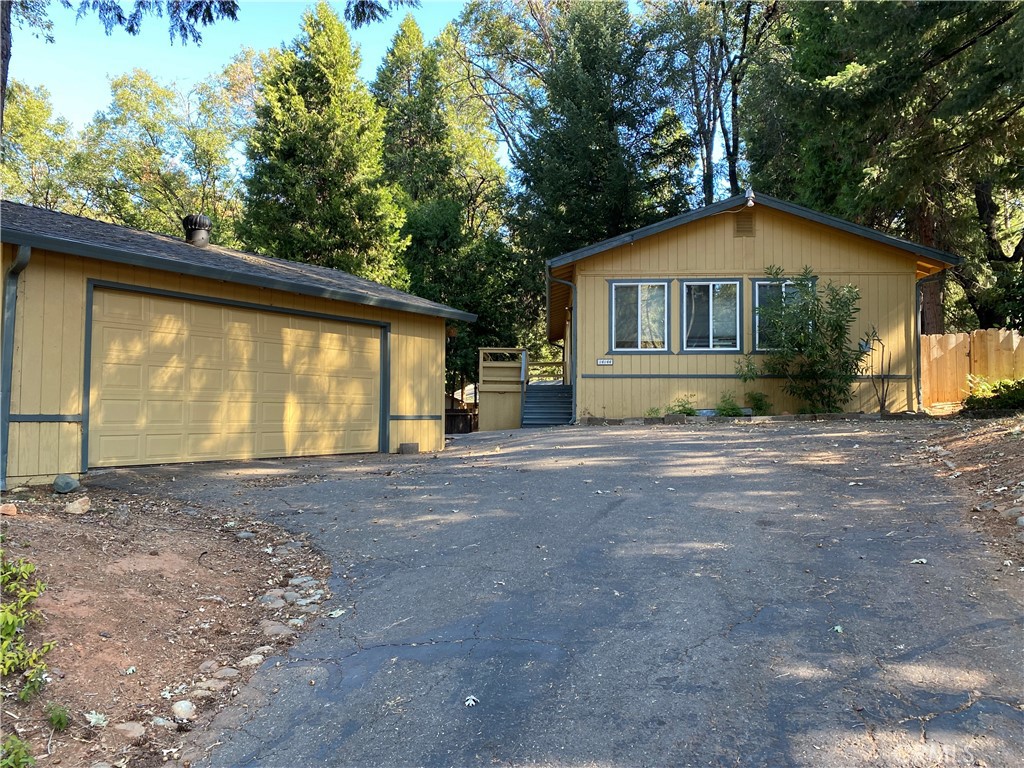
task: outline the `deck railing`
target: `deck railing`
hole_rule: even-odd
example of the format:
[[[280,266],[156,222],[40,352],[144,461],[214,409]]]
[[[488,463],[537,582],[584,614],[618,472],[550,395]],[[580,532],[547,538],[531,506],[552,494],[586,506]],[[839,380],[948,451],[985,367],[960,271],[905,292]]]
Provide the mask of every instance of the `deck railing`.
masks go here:
[[[527,385],[532,382],[565,382],[565,364],[561,361],[530,361],[528,351],[523,348],[480,348],[479,353],[479,429],[483,431],[519,428],[522,422],[523,404]]]

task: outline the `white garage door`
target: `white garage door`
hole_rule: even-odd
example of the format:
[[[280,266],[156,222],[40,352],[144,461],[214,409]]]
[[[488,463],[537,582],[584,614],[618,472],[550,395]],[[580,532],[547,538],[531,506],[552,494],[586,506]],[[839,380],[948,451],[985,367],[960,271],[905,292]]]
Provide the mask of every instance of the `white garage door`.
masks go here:
[[[93,303],[88,459],[89,467],[378,451],[379,446],[381,338],[380,327],[234,307],[170,297],[96,288]]]

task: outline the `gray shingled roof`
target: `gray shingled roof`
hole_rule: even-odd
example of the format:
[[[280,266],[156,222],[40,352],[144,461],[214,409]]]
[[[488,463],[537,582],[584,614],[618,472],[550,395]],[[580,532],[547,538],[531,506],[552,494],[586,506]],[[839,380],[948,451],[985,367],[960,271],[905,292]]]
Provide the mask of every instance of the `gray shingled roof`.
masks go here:
[[[0,238],[4,242],[41,248],[91,258],[254,286],[449,319],[473,322],[475,315],[437,303],[334,269],[284,260],[212,245],[199,249],[181,239],[6,201],[0,204]]]

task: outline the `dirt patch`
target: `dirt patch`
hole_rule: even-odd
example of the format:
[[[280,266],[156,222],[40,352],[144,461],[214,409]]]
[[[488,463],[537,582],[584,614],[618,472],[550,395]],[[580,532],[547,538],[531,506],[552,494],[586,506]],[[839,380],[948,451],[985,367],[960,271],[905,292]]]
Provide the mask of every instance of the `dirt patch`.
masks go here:
[[[1017,519],[1024,514],[1024,414],[1010,417],[988,420],[958,419],[951,421],[949,430],[933,442],[930,459],[940,475],[945,477],[972,502],[965,512],[970,524],[984,533],[988,543],[1004,553],[1017,566],[1024,565],[1024,526],[1017,525]]]
[[[327,593],[329,568],[324,559],[301,539],[270,525],[150,497],[88,488],[63,496],[38,488],[5,494],[4,502],[15,502],[18,515],[3,518],[4,558],[24,558],[38,565],[37,575],[48,587],[36,604],[44,618],[29,631],[34,643],[55,640],[57,645],[46,658],[51,682],[27,705],[12,696],[21,681],[4,678],[3,729],[27,741],[39,765],[89,766],[102,761],[114,766],[159,766],[179,753],[192,727],[200,725],[226,704],[260,665],[258,654],[266,658],[282,653],[294,638],[295,624],[316,621]],[[52,702],[68,709],[72,724],[65,732],[53,732],[44,710]],[[198,710],[194,721],[175,721],[172,706],[180,700],[191,700]],[[87,495],[92,509],[81,516],[65,513],[65,505]],[[291,602],[267,599],[268,590],[297,593]],[[85,713],[98,713],[107,719],[107,726],[89,726]],[[295,603],[316,586],[320,594],[301,605]],[[281,636],[271,638],[265,630],[271,619]],[[139,723],[145,735],[136,727],[117,728],[123,723]]]
[[[30,744],[39,765],[90,766],[102,761],[114,766],[156,766],[176,757],[191,738],[189,727],[202,728],[260,666],[240,662],[283,653],[294,637],[272,638],[267,633],[269,618],[281,632],[289,619],[316,623],[326,610],[328,563],[302,540],[275,527],[211,509],[160,500],[154,495],[87,489],[60,497],[43,488],[4,495],[18,506],[18,516],[2,518],[5,556],[27,558],[39,566],[38,576],[49,585],[38,604],[46,620],[31,631],[34,641],[57,640],[57,646],[47,658],[52,680],[29,705],[7,695],[18,681],[4,680],[3,733],[16,732]],[[966,500],[964,516],[1015,569],[1024,562],[1024,531],[1007,512],[1024,503],[1024,416],[987,421],[955,420],[919,443],[921,467],[947,479],[953,491]],[[52,732],[43,710],[50,701],[68,708],[73,722],[66,732]],[[289,473],[253,479],[252,488],[316,482],[322,478]],[[197,720],[179,725],[172,718],[171,705],[186,698],[198,706]],[[310,584],[319,584],[325,595],[304,605],[284,600],[284,592],[311,593]],[[92,509],[81,516],[65,513],[65,504],[88,494]],[[106,727],[89,726],[84,714],[100,712],[110,721]],[[123,723],[139,723],[145,730],[143,736],[115,728]]]

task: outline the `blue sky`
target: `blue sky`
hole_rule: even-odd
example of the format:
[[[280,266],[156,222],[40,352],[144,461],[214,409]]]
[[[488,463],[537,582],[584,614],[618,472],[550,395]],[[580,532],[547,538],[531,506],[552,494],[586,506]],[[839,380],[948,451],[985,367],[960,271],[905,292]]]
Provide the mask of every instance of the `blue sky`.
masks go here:
[[[241,0],[237,22],[221,21],[202,30],[202,45],[170,43],[166,18],[151,16],[145,18],[140,35],[134,37],[117,28],[108,37],[94,13],[76,22],[75,12],[54,2],[49,5],[55,43],[49,44],[32,36],[29,30],[14,28],[10,77],[32,86],[43,85],[49,90],[55,113],[68,119],[80,129],[97,111],[106,107],[110,100],[109,79],[139,67],[148,71],[163,83],[176,82],[182,90],[222,69],[243,46],[263,50],[289,43],[297,36],[302,12],[313,3],[276,0]],[[352,37],[360,47],[363,79],[372,79],[406,10],[401,8],[393,18],[352,31]],[[461,12],[463,0],[421,0],[421,8],[411,10],[428,41]],[[330,2],[341,17],[345,3]],[[123,0],[122,7],[130,7],[131,0]]]

